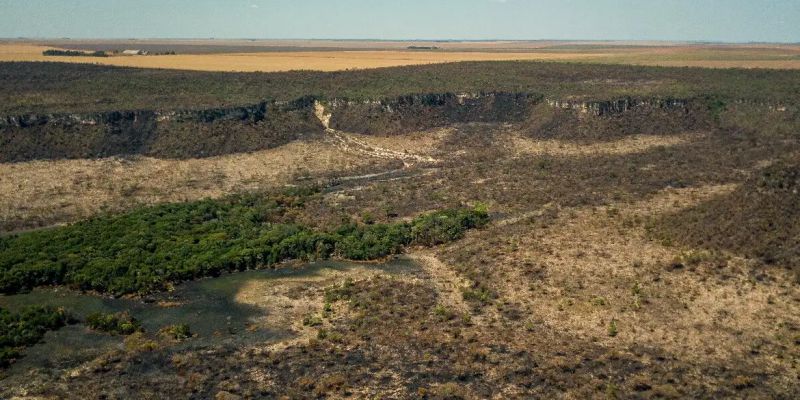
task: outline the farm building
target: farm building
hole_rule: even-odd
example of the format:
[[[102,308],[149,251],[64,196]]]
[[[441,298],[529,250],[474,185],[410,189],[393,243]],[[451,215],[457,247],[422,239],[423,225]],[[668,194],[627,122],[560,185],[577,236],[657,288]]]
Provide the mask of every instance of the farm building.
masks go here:
[[[127,49],[122,52],[123,55],[146,55],[149,53],[148,52],[143,50]]]

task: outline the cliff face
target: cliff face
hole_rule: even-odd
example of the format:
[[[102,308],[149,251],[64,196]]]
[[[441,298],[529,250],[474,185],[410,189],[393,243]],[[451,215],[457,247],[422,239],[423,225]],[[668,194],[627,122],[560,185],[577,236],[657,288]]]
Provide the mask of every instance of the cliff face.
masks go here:
[[[711,101],[703,98],[682,99],[672,98],[639,98],[623,97],[618,99],[601,101],[591,100],[575,100],[547,99],[536,106],[530,116],[521,126],[522,133],[530,137],[546,139],[551,138],[574,140],[602,140],[631,135],[660,135],[712,129],[717,125]]]
[[[533,105],[540,100],[540,96],[531,95],[524,93],[512,93],[492,92],[484,93],[454,94],[456,93],[408,95],[396,98],[359,102],[339,99],[328,102],[328,106],[331,113],[331,127],[338,130],[367,134],[381,134],[386,135],[399,134],[442,126],[454,123],[475,122],[520,122],[526,119]]]
[[[289,102],[262,102],[249,106],[195,110],[152,111],[146,110],[83,114],[27,115],[0,117],[0,163],[36,159],[85,158],[137,154],[170,158],[191,158],[260,150],[281,145],[293,140],[324,133],[324,128],[315,114],[316,98],[309,96]],[[392,135],[469,122],[513,123],[531,137],[600,138],[632,134],[664,134],[712,127],[713,121],[708,102],[701,99],[645,99],[628,97],[605,101],[546,99],[538,95],[523,93],[488,92],[484,93],[466,93],[418,94],[378,100],[358,101],[339,99],[325,101],[326,112],[330,114],[330,127],[337,130],[365,134]]]
[[[178,158],[203,157],[231,153],[253,151],[277,146],[310,135],[321,134],[323,130],[308,104],[307,98],[291,102],[263,102],[250,106],[196,110],[155,111],[145,110],[82,114],[56,114],[11,116],[0,118],[0,162],[21,161],[35,159],[83,158],[138,154],[160,157]]]
[[[643,133],[655,132],[654,128],[662,128],[667,132],[705,126],[696,119],[705,119],[702,102],[688,99],[656,99],[626,97],[613,100],[596,101],[592,100],[546,99],[538,94],[493,92],[458,94],[451,93],[410,95],[396,98],[359,102],[340,99],[327,102],[331,115],[331,127],[338,130],[368,134],[392,135],[464,122],[496,122],[517,123],[530,130],[532,136],[587,137],[585,130],[596,130],[598,135],[608,134],[612,128],[620,132],[628,132],[645,129]],[[649,118],[653,118],[652,125],[645,122]]]
[[[596,116],[610,116],[624,113],[633,110],[649,108],[670,111],[688,111],[690,103],[688,99],[639,99],[627,97],[609,101],[574,101],[570,100],[546,99],[548,105],[556,109],[577,111],[584,114],[590,114]]]

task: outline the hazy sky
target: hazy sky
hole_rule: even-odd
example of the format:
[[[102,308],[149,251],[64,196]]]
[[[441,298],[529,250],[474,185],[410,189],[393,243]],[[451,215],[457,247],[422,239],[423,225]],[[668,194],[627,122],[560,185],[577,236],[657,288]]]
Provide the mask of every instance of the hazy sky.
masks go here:
[[[0,0],[0,37],[143,38],[339,38],[366,39],[576,39],[754,41],[800,42],[800,0],[371,0]]]

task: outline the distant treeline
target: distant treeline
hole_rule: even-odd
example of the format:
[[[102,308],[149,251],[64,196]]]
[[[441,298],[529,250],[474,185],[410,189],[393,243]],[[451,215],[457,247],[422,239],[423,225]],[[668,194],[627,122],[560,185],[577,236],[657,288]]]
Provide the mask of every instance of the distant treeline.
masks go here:
[[[438,50],[439,48],[440,47],[432,46],[408,46],[407,49],[412,50]]]
[[[304,71],[265,73],[236,73],[124,68],[86,64],[10,62],[0,63],[0,102],[0,115],[41,114],[56,112],[85,112],[148,109],[174,110],[252,104],[268,99],[291,101],[312,94],[321,99],[375,100],[417,93],[469,93],[492,92],[531,93],[554,99],[575,98],[610,100],[622,97],[672,98],[715,97],[730,102],[741,100],[787,105],[800,104],[800,72],[788,70],[764,70],[648,67],[642,66],[508,61],[504,62],[469,62],[351,71],[325,72]],[[31,103],[30,98],[43,98],[48,100]]]
[[[102,51],[87,52],[71,50],[51,50],[42,51],[44,56],[67,56],[90,57],[108,57],[108,53],[107,55],[106,52]]]
[[[385,224],[363,224],[345,222],[328,230],[315,230],[292,222],[292,216],[311,193],[306,190],[270,195],[241,195],[219,200],[209,200],[149,207],[119,215],[99,217],[68,226],[0,238],[0,293],[12,293],[42,285],[68,285],[81,290],[94,290],[120,295],[132,293],[144,294],[165,289],[170,284],[206,276],[216,276],[224,272],[269,266],[291,259],[310,260],[336,257],[355,260],[372,260],[399,253],[408,245],[435,245],[460,238],[466,230],[482,226],[488,222],[487,210],[463,208],[441,211],[421,216],[409,222],[397,222]]]

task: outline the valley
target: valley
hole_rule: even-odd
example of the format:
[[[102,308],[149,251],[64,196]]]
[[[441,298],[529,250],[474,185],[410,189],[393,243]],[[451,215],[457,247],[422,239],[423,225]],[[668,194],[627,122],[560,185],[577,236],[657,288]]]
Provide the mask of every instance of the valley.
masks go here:
[[[361,71],[242,73],[144,69],[65,63],[0,62],[0,120],[0,308],[18,316],[31,304],[70,317],[39,325],[42,337],[18,346],[0,375],[0,398],[101,398],[192,398],[796,398],[800,393],[800,197],[800,75],[792,70],[687,68],[527,61],[493,61],[395,67]],[[95,311],[111,322],[107,332],[89,325]]]

